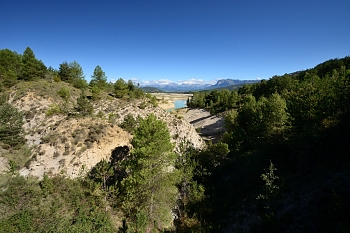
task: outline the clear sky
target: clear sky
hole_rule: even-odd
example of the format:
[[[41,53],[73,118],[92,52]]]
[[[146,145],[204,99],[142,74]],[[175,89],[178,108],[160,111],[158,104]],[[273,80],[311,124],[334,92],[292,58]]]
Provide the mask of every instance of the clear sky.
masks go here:
[[[321,62],[334,58],[340,58],[350,55],[350,0],[189,0],[112,0],[108,1],[72,0],[53,1],[49,0],[3,0],[0,5],[0,49],[7,48],[22,54],[27,45],[33,50],[37,58],[43,61],[46,65],[57,69],[60,63],[76,61],[82,66],[87,80],[89,80],[96,66],[100,65],[110,80],[121,78],[141,81],[154,80],[169,80],[177,82],[202,80],[206,82],[224,78],[243,79],[269,78],[274,75],[279,75],[313,67]]]

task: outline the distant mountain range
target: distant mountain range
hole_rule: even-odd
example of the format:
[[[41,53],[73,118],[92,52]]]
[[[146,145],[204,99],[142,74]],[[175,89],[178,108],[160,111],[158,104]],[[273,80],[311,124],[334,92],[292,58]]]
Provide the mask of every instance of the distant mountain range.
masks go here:
[[[142,87],[141,85],[141,88],[144,92],[149,93],[160,93],[165,92],[155,87],[147,86]]]
[[[222,80],[218,80],[216,84],[212,85],[213,84],[188,84],[184,83],[180,84],[174,83],[158,84],[144,85],[143,84],[142,89],[147,92],[151,92],[152,89],[156,92],[160,91],[169,92],[180,92],[195,91],[208,90],[217,89],[221,89],[227,87],[238,85],[241,86],[245,84],[251,84],[259,82],[259,80],[252,80],[224,79],[220,79]]]

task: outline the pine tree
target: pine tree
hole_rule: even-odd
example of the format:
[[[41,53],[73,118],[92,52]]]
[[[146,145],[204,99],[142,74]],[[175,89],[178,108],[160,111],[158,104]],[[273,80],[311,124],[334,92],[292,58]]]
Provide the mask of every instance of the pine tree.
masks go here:
[[[165,123],[156,119],[155,115],[150,115],[145,119],[141,120],[138,128],[135,129],[132,144],[134,148],[131,152],[129,159],[122,164],[129,172],[129,176],[121,182],[125,191],[125,199],[123,205],[127,212],[135,217],[135,213],[144,213],[148,219],[149,227],[156,227],[160,229],[171,226],[172,218],[171,210],[175,205],[177,194],[177,188],[175,185],[179,182],[180,176],[178,171],[174,167],[175,160],[176,156],[173,152],[173,146],[170,142],[170,135]]]
[[[0,50],[0,83],[2,83],[5,87],[9,87],[13,86],[16,82],[18,77],[19,77],[21,69],[21,56],[15,52],[10,51],[12,50],[5,49],[4,50]]]
[[[80,114],[78,115],[86,116],[91,115],[93,111],[93,107],[92,103],[88,100],[84,92],[85,91],[83,91],[77,100],[77,102],[76,111]]]
[[[69,65],[66,61],[61,64],[59,64],[59,69],[58,73],[60,77],[61,81],[68,82],[71,80],[71,77]]]
[[[58,73],[62,81],[67,82],[73,84],[74,87],[82,89],[86,88],[88,86],[84,75],[83,70],[79,63],[75,61],[68,63],[66,61],[59,65],[59,69]]]
[[[75,62],[77,61],[72,61],[74,62],[69,63],[70,74],[71,78],[71,83],[72,83],[74,87],[82,89],[87,88],[88,85],[85,79],[85,74],[84,76],[83,70],[79,63]]]
[[[117,98],[121,98],[125,96],[128,92],[128,85],[123,79],[119,78],[114,84],[115,94]]]
[[[94,70],[93,75],[91,77],[90,86],[97,86],[99,89],[104,90],[107,86],[107,77],[101,67],[98,64]]]
[[[22,133],[23,133],[22,127],[23,123],[23,115],[14,107],[10,104],[6,102],[2,103],[0,103],[0,140],[1,142],[10,146],[15,146],[23,144],[25,140]]]
[[[23,54],[22,61],[23,65],[21,75],[21,79],[24,80],[29,81],[33,80],[37,78],[44,78],[45,73],[47,68],[46,67],[42,61],[36,59],[36,58],[33,51],[28,47],[27,47]]]

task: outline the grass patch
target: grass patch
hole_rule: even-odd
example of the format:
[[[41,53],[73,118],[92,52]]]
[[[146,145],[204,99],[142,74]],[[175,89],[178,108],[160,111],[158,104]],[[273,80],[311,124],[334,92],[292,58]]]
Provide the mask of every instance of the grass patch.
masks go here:
[[[61,113],[61,111],[60,107],[56,104],[54,103],[55,104],[51,104],[49,108],[46,112],[46,116],[50,116],[52,115]]]
[[[16,165],[20,168],[24,167],[26,163],[31,157],[31,149],[28,145],[24,145],[19,148],[20,149],[14,150],[9,150],[9,151],[4,153],[3,156],[9,160],[13,161]]]
[[[59,134],[55,132],[52,132],[46,135],[42,138],[42,142],[47,143],[49,143],[51,145],[55,145],[57,144],[59,140],[61,135],[59,135]]]
[[[82,91],[78,89],[73,87],[69,84],[64,82],[51,82],[44,80],[37,80],[33,81],[19,82],[16,86],[17,90],[16,91],[16,95],[14,96],[14,100],[20,99],[21,98],[27,94],[25,93],[31,92],[35,92],[36,96],[40,96],[45,98],[49,97],[53,98],[57,102],[61,102],[62,98],[60,97],[58,93],[62,88],[69,92],[70,93],[69,102],[75,102],[75,100],[79,95]]]
[[[11,176],[10,174],[1,174],[0,177],[0,189],[5,188],[8,183],[9,180]]]

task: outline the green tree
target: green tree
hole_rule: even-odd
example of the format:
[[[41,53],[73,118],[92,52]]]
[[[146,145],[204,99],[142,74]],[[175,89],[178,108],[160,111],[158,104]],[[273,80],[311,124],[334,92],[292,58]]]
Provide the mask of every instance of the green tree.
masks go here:
[[[125,192],[123,205],[127,212],[136,220],[135,213],[144,213],[147,218],[149,227],[164,229],[171,226],[172,218],[171,210],[175,206],[176,200],[178,194],[176,185],[180,180],[180,174],[174,167],[176,156],[173,150],[174,146],[170,141],[170,134],[165,123],[159,120],[153,115],[149,115],[148,117],[140,121],[139,127],[134,130],[134,137],[132,141],[133,149],[128,160],[122,164],[130,174],[121,182]]]
[[[92,170],[91,172],[91,176],[98,182],[102,184],[102,187],[105,192],[107,192],[107,182],[110,177],[114,175],[113,167],[112,167],[110,163],[109,163],[105,160],[101,160]]]
[[[289,121],[289,117],[287,111],[287,105],[285,99],[284,99],[278,94],[273,94],[268,98],[261,98],[263,99],[259,102],[262,102],[262,115],[263,119],[262,123],[264,128],[264,135],[268,137],[275,135],[281,135],[281,134],[288,126]]]
[[[273,217],[275,211],[272,205],[273,201],[274,198],[278,195],[279,191],[280,188],[278,184],[279,178],[274,172],[278,170],[277,169],[270,159],[270,164],[268,170],[264,169],[265,173],[261,174],[261,178],[265,183],[265,184],[262,189],[262,193],[261,193],[255,198],[258,200],[259,208],[260,206],[259,211],[262,215],[263,220],[270,217],[270,216]]]
[[[193,96],[189,101],[188,107],[193,108],[205,108],[205,94],[201,92],[195,92],[193,95]]]
[[[85,79],[85,76],[83,70],[81,66],[78,62],[74,61],[70,63],[69,62],[70,75],[71,79],[71,83],[72,83],[74,87],[81,89],[87,88],[88,85]]]
[[[91,89],[92,96],[92,100],[97,100],[101,98],[101,88],[100,90],[97,86],[93,86]]]
[[[128,80],[127,86],[129,91],[134,91],[135,90],[135,86],[133,82],[131,81],[133,80]]]
[[[85,79],[84,73],[82,68],[78,62],[74,61],[69,63],[66,61],[59,65],[59,69],[58,73],[62,81],[70,83],[75,87],[81,89],[87,88],[88,85]]]
[[[76,111],[80,114],[78,115],[86,116],[91,115],[93,112],[93,107],[92,103],[88,100],[83,90],[82,92],[78,98],[77,100]]]
[[[123,79],[119,78],[114,84],[115,94],[117,98],[122,98],[127,95],[128,91],[128,85]]]
[[[105,73],[99,65],[97,65],[94,70],[92,77],[91,75],[91,80],[89,85],[92,86],[97,86],[99,89],[104,90],[108,84],[107,81],[107,75],[106,77]]]
[[[119,126],[123,129],[130,133],[133,133],[134,129],[135,129],[139,122],[139,118],[137,118],[135,119],[133,115],[131,113],[127,114],[124,118],[124,120]]]
[[[197,158],[200,162],[201,166],[207,170],[213,170],[217,167],[225,160],[226,156],[229,152],[228,145],[224,143],[220,142],[216,144],[209,145],[207,149],[203,151],[198,155],[201,155]]]
[[[23,134],[23,128],[22,130],[23,122],[23,115],[14,107],[10,104],[6,102],[5,102],[0,105],[0,141],[5,144],[12,146],[22,145],[25,141]]]
[[[8,49],[3,49],[5,50],[0,50],[0,83],[4,85],[6,87],[10,87],[14,85],[16,83],[17,79],[20,75],[22,63],[21,62],[21,56],[15,52],[12,52],[12,51]]]
[[[70,74],[71,74],[71,78],[73,81],[76,80],[83,80],[85,78],[82,68],[78,62],[74,61],[70,63],[69,62]]]
[[[46,72],[46,67],[42,61],[36,59],[36,58],[33,51],[28,47],[27,47],[24,52],[22,58],[22,65],[23,63],[21,74],[21,79],[24,80],[29,81],[33,80],[37,78],[44,78],[44,76]]]
[[[263,189],[263,194],[259,194],[257,198],[256,199],[268,200],[269,199],[278,192],[279,188],[280,187],[276,184],[276,180],[277,182],[279,178],[275,173],[275,172],[277,169],[270,159],[270,164],[268,170],[265,169],[265,173],[261,174],[261,177],[262,179],[265,183],[265,185]]]
[[[65,88],[67,87],[62,87],[57,93],[58,95],[66,101],[68,100],[70,96],[70,92],[69,89]]]
[[[127,87],[127,89],[128,95],[130,99],[143,97],[144,95],[142,90],[133,84],[132,80],[128,80]]]
[[[108,181],[113,175],[114,177],[114,172],[113,167],[110,163],[103,159],[91,170],[91,174],[90,176],[96,181],[100,183],[104,192],[104,198],[106,202],[109,194],[109,186]],[[106,207],[106,211],[107,213],[107,209]],[[113,188],[112,191],[114,191]]]
[[[59,69],[58,73],[60,77],[61,81],[68,82],[72,79],[71,78],[70,70],[68,62],[67,63],[66,61],[61,64],[59,64]]]
[[[288,127],[289,123],[289,118],[286,101],[278,94],[274,94],[267,98],[263,97],[256,101],[255,97],[250,94],[244,98],[243,105],[239,111],[231,110],[227,115],[225,119],[226,126],[229,132],[225,136],[225,140],[230,146],[231,151],[236,151],[242,148],[253,148],[268,142],[274,143],[276,138],[280,140],[283,139],[283,134]]]

